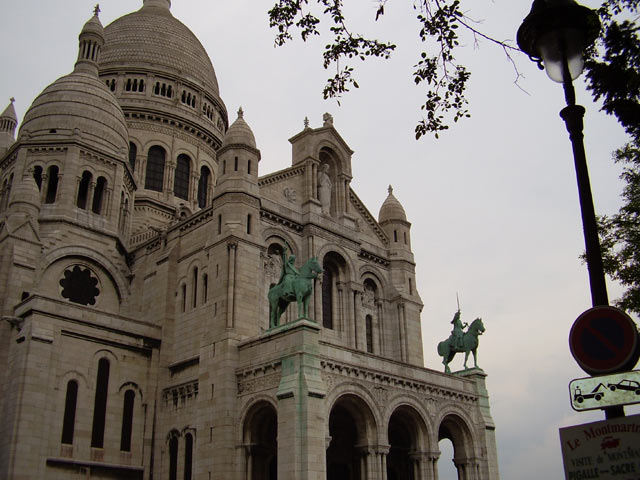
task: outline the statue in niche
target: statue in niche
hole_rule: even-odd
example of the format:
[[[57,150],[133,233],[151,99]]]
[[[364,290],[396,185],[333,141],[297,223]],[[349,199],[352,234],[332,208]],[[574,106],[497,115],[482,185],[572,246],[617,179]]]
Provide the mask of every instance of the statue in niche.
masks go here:
[[[321,204],[323,213],[329,214],[331,206],[332,182],[328,174],[329,170],[329,166],[327,163],[323,163],[320,167],[318,174],[318,198]]]
[[[450,369],[448,365],[456,353],[465,353],[464,368],[467,369],[467,362],[469,354],[473,352],[474,361],[474,365],[477,369],[477,349],[479,342],[478,338],[485,330],[483,323],[481,318],[477,318],[468,326],[468,331],[464,331],[467,326],[466,322],[463,324],[460,319],[461,311],[458,309],[451,322],[453,325],[453,329],[449,338],[439,343],[437,347],[438,354],[443,358],[443,363],[445,367],[445,373],[451,373]]]
[[[279,282],[269,289],[268,296],[270,307],[270,320],[269,324],[270,328],[278,326],[282,315],[290,303],[296,300],[298,307],[298,319],[308,318],[309,303],[313,289],[313,281],[322,270],[316,258],[312,256],[299,270],[295,266],[295,254],[287,255],[287,248],[282,253],[282,270]]]
[[[363,306],[370,309],[374,309],[375,305],[375,292],[373,288],[369,285],[365,285],[362,300]]]

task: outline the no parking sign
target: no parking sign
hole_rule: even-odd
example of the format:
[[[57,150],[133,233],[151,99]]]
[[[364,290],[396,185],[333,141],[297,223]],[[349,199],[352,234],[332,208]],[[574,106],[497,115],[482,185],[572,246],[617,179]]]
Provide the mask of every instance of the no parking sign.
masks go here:
[[[638,360],[640,353],[637,327],[631,318],[621,310],[610,306],[597,306],[586,311],[577,318],[571,329],[569,337],[570,350],[578,365],[586,372],[591,375],[599,375],[624,371],[633,369]]]

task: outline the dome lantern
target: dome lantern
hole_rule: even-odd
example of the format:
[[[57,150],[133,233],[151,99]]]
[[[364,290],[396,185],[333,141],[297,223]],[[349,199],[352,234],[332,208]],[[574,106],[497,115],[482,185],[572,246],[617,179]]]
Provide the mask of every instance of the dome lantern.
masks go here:
[[[97,75],[98,71],[98,64],[100,52],[104,44],[104,32],[103,27],[98,17],[100,10],[98,5],[96,5],[93,16],[84,26],[79,36],[79,49],[78,56],[74,71],[88,73]]]

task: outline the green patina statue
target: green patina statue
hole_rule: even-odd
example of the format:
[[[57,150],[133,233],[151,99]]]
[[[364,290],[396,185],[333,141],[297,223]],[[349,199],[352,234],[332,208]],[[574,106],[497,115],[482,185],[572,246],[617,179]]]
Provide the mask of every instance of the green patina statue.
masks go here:
[[[313,290],[313,279],[317,278],[317,275],[323,271],[315,257],[310,258],[299,270],[295,266],[295,254],[287,255],[287,249],[285,248],[282,254],[283,264],[281,275],[278,283],[269,289],[268,296],[270,307],[270,328],[278,326],[282,315],[290,303],[296,300],[298,307],[298,318],[308,318],[309,301]]]
[[[448,365],[456,353],[465,352],[464,368],[467,369],[467,361],[470,352],[473,352],[474,362],[474,366],[477,367],[477,349],[479,342],[478,338],[485,330],[483,323],[481,318],[476,318],[471,324],[466,332],[463,330],[468,327],[466,323],[463,324],[460,319],[461,312],[459,310],[455,313],[452,321],[453,327],[450,337],[446,340],[439,343],[437,349],[439,355],[443,357],[443,363],[445,367],[445,373],[451,373],[450,369]]]

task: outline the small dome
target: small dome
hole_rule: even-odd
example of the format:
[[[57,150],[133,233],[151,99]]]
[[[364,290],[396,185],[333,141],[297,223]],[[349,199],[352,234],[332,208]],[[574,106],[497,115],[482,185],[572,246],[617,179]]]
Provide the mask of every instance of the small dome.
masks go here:
[[[41,206],[40,197],[40,193],[32,174],[26,172],[21,181],[17,183],[12,192],[9,207],[12,211],[36,215],[39,211]]]
[[[383,203],[379,211],[378,220],[381,224],[388,221],[407,221],[406,215],[404,209],[399,201],[395,197],[393,194],[393,189],[390,185],[388,191],[389,193],[387,199]]]
[[[94,16],[89,19],[85,24],[80,35],[87,34],[95,34],[101,37],[105,36],[104,35],[104,29],[98,17],[99,10],[97,6],[94,12]]]
[[[17,123],[17,117],[14,105],[15,99],[11,98],[9,104],[0,116],[0,119],[4,119],[11,120]]]
[[[254,135],[251,129],[244,119],[243,116],[243,109],[240,107],[236,121],[230,126],[223,140],[223,146],[234,145],[246,145],[256,149],[256,143]]]
[[[128,150],[128,132],[124,115],[115,97],[97,77],[89,73],[76,71],[57,80],[48,87],[36,98],[27,112],[19,132],[27,132],[30,138],[66,135],[70,136],[79,134],[85,139],[117,155]]]

